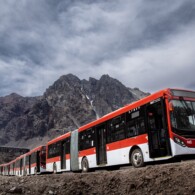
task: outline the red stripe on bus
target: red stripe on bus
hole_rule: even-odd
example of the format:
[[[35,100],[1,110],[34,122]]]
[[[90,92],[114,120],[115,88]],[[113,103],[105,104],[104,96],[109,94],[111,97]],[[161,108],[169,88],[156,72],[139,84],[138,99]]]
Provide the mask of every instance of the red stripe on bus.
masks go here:
[[[60,161],[60,156],[58,156],[56,157],[47,159],[46,162],[46,163],[50,163]]]
[[[46,163],[50,163],[54,162],[61,161],[61,157],[59,156],[56,157],[47,159],[46,162]],[[67,154],[65,159],[68,160],[70,159],[70,154]]]
[[[70,154],[67,154],[66,156],[66,160],[69,160],[70,158]]]
[[[143,135],[138,136],[115,142],[108,144],[106,144],[106,149],[107,151],[111,151],[119,149],[123,149],[123,148],[141,144],[148,143],[147,136],[147,134],[143,134]],[[96,152],[96,148],[94,147],[86,150],[79,151],[79,157],[95,154]]]
[[[36,167],[36,163],[32,163],[34,164],[31,164],[31,168]]]
[[[115,150],[117,149],[121,149],[127,147],[129,147],[135,145],[143,144],[148,142],[147,138],[147,134],[142,134],[144,135],[137,136],[123,140],[111,143],[106,145],[107,147],[107,151]]]
[[[79,157],[90,155],[97,153],[95,152],[96,150],[94,146],[93,148],[92,148],[85,150],[79,151]]]

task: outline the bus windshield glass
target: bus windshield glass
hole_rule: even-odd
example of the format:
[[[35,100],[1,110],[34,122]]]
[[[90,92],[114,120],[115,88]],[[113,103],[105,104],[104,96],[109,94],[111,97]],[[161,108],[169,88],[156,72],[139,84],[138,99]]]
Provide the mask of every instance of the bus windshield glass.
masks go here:
[[[171,113],[171,120],[173,132],[174,132],[185,137],[195,137],[195,102],[191,101],[186,101],[182,99],[180,100],[172,100],[173,110]]]

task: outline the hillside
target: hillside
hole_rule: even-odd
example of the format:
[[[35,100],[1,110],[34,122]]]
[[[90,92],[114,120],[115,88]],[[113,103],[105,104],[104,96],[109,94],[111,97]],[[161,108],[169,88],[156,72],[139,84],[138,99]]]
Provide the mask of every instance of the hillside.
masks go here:
[[[194,180],[195,176],[195,160],[192,161],[187,161],[178,163],[174,163],[155,165],[149,165],[145,167],[137,169],[130,167],[116,171],[99,171],[85,174],[81,173],[68,173],[58,174],[40,175],[21,177],[15,177],[0,176],[0,195],[11,194],[19,194],[40,195],[45,194],[88,195],[102,195],[119,194],[123,195],[136,194],[156,194],[160,195],[175,194],[195,194],[195,184]]]
[[[71,74],[62,76],[49,87],[42,96],[36,97],[23,97],[14,93],[4,97],[0,97],[0,146],[27,147],[32,148],[38,146],[36,145],[44,144],[50,139],[69,131],[71,131],[106,114],[113,111],[142,97],[148,95],[148,94],[141,91],[137,88],[128,88],[119,81],[107,75],[103,75],[99,80],[90,77],[89,80],[81,80],[77,77]]]

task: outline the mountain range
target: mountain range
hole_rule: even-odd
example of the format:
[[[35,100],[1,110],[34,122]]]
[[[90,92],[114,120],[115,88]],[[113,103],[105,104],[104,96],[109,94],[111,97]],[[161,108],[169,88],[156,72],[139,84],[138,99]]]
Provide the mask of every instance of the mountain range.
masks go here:
[[[89,78],[89,80],[81,80],[72,74],[62,76],[49,87],[42,96],[36,97],[23,97],[15,93],[13,93],[4,97],[0,97],[0,146],[23,147],[33,148],[40,144],[44,144],[47,141],[66,132],[71,131],[108,113],[120,108],[125,105],[137,100],[150,94],[143,92],[137,88],[128,88],[119,81],[113,78],[108,75],[104,75],[98,80],[94,78]]]

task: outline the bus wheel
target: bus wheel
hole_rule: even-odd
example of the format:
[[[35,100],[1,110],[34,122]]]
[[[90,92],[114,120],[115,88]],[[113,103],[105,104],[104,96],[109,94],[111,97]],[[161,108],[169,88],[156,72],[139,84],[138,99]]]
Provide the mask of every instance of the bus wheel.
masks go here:
[[[56,174],[57,172],[57,167],[55,162],[53,165],[53,173]]]
[[[86,157],[84,157],[81,164],[83,174],[84,173],[89,172],[89,165],[88,161]]]
[[[145,165],[143,156],[142,151],[138,148],[134,150],[133,151],[131,154],[131,161],[132,165],[136,168],[143,167]]]

